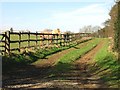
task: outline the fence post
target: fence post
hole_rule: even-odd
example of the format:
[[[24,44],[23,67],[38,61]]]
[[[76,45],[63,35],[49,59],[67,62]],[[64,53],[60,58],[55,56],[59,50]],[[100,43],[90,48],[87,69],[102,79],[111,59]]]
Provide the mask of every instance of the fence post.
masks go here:
[[[21,32],[19,32],[19,51],[20,53],[21,43]]]
[[[70,32],[68,35],[68,47],[70,44]]]
[[[68,32],[67,34],[66,45],[67,47],[68,43],[68,39],[69,41],[68,36]]]
[[[65,47],[67,44],[67,34],[65,34]]]
[[[44,41],[45,37],[44,39],[44,33],[43,35],[42,44],[42,48],[44,45]]]
[[[28,37],[28,49],[30,46],[30,32],[29,30]]]
[[[38,36],[37,38],[38,33],[36,31],[36,48],[38,44],[38,41],[37,43],[38,40]]]
[[[7,52],[7,48],[6,50],[7,47],[7,43],[6,45],[7,41],[7,37],[6,39],[7,33],[6,31],[5,33],[5,43],[4,41],[5,45],[5,51],[4,53],[6,56]]]
[[[10,56],[10,30],[8,33],[8,53]]]
[[[55,34],[52,36],[54,37],[53,40],[53,45],[55,45]]]
[[[63,34],[63,46],[65,46],[65,34]]]
[[[60,34],[60,46],[62,46],[62,34]]]
[[[57,35],[57,46],[58,44],[58,33]]]
[[[56,45],[56,34],[54,34],[54,45]]]
[[[69,36],[69,46],[71,43],[71,33]]]
[[[72,36],[72,42],[74,42],[75,38],[73,33]]]
[[[49,33],[48,35],[48,47],[49,45]]]

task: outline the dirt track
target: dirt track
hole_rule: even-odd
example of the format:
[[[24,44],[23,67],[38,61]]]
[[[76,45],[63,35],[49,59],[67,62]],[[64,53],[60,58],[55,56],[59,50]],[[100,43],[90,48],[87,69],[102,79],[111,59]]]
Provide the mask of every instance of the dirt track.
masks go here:
[[[101,81],[103,80],[100,80],[99,76],[95,75],[91,75],[94,74],[90,72],[88,67],[87,67],[90,61],[98,50],[102,47],[103,43],[102,41],[101,43],[92,50],[86,54],[78,60],[73,63],[74,68],[72,69],[68,72],[62,73],[55,76],[55,79],[45,80],[45,82],[44,83],[40,83],[37,85],[29,87],[30,88],[102,88],[100,87],[105,88],[108,86],[104,85],[105,84]],[[63,80],[61,79],[59,78],[63,78]]]
[[[98,76],[94,76],[89,70],[88,66],[89,62],[90,62],[97,51],[102,47],[103,43],[102,41],[101,43],[92,50],[86,54],[78,60],[73,63],[73,67],[70,71],[56,75],[54,78],[50,78],[52,77],[51,73],[51,69],[54,64],[58,58],[59,58],[68,52],[75,49],[76,48],[73,48],[59,52],[50,56],[43,60],[39,62],[39,61],[36,62],[30,66],[24,67],[22,69],[18,69],[15,71],[6,74],[9,74],[9,76],[5,75],[5,78],[2,80],[4,81],[3,83],[4,87],[11,88],[19,88],[23,89],[38,88],[94,88],[105,87],[105,86]],[[80,47],[81,47],[87,43],[83,43],[85,44],[81,44]],[[62,78],[64,79],[59,79]]]

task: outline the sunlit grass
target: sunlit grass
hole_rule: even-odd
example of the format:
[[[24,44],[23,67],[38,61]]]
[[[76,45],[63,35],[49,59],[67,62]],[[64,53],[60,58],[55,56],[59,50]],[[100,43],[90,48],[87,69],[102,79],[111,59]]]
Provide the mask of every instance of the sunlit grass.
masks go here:
[[[67,69],[70,67],[69,63],[70,64],[72,64],[70,63],[76,60],[82,56],[80,55],[83,55],[97,45],[100,41],[100,39],[95,39],[89,42],[87,42],[87,45],[82,47],[83,48],[79,48],[78,46],[78,48],[74,50],[69,52],[69,53],[66,54],[62,57],[56,62],[56,70],[60,71],[64,70],[63,71]],[[65,66],[64,67],[64,68],[61,67]],[[66,68],[66,69],[65,69],[65,68]]]
[[[30,52],[30,51],[22,53],[23,54],[18,53],[18,52],[10,56],[3,56],[3,60],[2,58],[3,62],[3,70],[8,70],[9,67],[9,69],[13,67],[17,66],[21,65],[19,66],[26,64],[24,65],[32,63],[38,60],[39,59],[45,58],[47,56],[53,54],[57,52],[59,52],[63,50],[68,49],[77,45],[78,44],[72,44],[68,46],[62,46],[58,48],[58,47],[44,48],[35,49],[35,51],[34,52]],[[90,40],[86,40],[83,42],[85,42]],[[81,43],[83,43],[82,41]]]
[[[120,66],[117,59],[112,53],[108,51],[108,46],[109,46],[108,42],[109,42],[106,38],[106,41],[104,45],[96,54],[94,58],[95,61],[97,65],[96,64],[96,68],[95,66],[94,69],[98,68],[100,68],[96,70],[96,74],[97,72],[101,77],[104,81],[105,80],[106,83],[111,87],[118,87],[119,84],[120,86],[120,75],[119,77],[120,73],[119,71],[120,67]]]
[[[71,47],[64,47],[56,48],[58,47],[53,47],[49,49],[39,49],[35,51],[37,52],[27,52],[23,54],[15,54],[11,56],[3,56],[2,60],[3,70],[4,71],[5,70],[6,71],[7,70],[16,66],[29,64],[38,60],[39,59],[45,58],[47,56],[55,53],[69,48]]]

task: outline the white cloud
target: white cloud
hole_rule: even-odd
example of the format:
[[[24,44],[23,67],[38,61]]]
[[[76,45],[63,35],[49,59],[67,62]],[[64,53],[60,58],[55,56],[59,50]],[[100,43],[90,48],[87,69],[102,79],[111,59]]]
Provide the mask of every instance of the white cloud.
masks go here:
[[[55,14],[55,16],[62,16],[60,15],[66,16],[68,16],[71,15],[69,16],[74,15],[78,15],[76,16],[84,14],[85,16],[85,14],[89,14],[102,13],[105,11],[100,7],[99,6],[98,4],[93,4],[95,5],[91,5],[86,7],[80,8],[76,10],[69,12],[64,12],[60,14],[60,13]],[[99,10],[98,11],[98,9],[99,9]]]
[[[78,32],[80,28],[81,27],[85,25],[101,25],[101,23],[102,23],[108,18],[109,18],[108,12],[102,7],[104,5],[102,4],[95,4],[81,8],[79,8],[75,10],[67,12],[55,13],[53,13],[52,17],[45,19],[41,22],[44,22],[42,23],[49,27],[54,28],[60,28],[63,30],[61,31],[70,30],[76,32]]]

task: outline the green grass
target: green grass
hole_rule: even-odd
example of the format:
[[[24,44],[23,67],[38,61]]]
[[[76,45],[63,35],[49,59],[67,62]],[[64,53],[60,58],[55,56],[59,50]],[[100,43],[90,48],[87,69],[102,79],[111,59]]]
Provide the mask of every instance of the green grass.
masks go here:
[[[57,48],[58,47],[53,47],[49,49],[48,48],[46,49],[37,49],[35,53],[33,52],[27,52],[20,54],[14,54],[10,56],[4,56],[2,57],[2,61],[3,71],[7,71],[9,67],[9,70],[11,67],[11,69],[15,67],[29,64],[34,62],[38,60],[39,59],[45,58],[47,56],[55,53],[69,48],[72,46],[65,46],[67,47],[63,47]]]
[[[25,65],[30,64],[38,60],[39,59],[45,58],[47,56],[53,54],[57,52],[59,52],[63,50],[68,49],[72,47],[74,47],[78,44],[72,44],[68,46],[62,46],[58,48],[56,47],[41,49],[43,48],[37,49],[36,49],[34,53],[32,52],[27,52],[20,54],[16,54],[16,53],[10,56],[4,56],[2,57],[2,61],[3,71],[7,71],[9,67],[9,70],[11,67],[11,69],[15,67]],[[86,41],[82,41],[81,43],[89,41],[90,40],[84,40]]]
[[[71,64],[70,66],[71,62],[72,62],[78,59],[83,55],[89,51],[94,47],[100,42],[100,39],[95,39],[93,40],[88,43],[86,44],[88,45],[81,47],[83,48],[79,48],[79,46],[77,47],[78,48],[68,53],[59,59],[56,63],[56,68],[55,66],[57,72],[58,71],[65,71],[71,68]],[[62,68],[63,67],[65,68]]]
[[[17,41],[18,40],[19,42],[19,36],[17,35],[11,35],[10,38],[11,41]],[[19,47],[19,43],[11,43],[10,46],[11,50],[13,48],[18,48]],[[28,40],[28,35],[24,34],[22,35],[21,36],[21,40]],[[21,42],[21,47],[27,47],[28,45],[28,41],[24,42]],[[36,40],[36,35],[30,35],[30,39]],[[32,41],[30,41],[30,46],[36,45],[36,42]]]
[[[100,52],[97,52],[94,58],[95,62],[96,62],[96,66],[92,68],[95,69],[96,69],[96,74],[97,72],[106,83],[109,87],[118,87],[119,84],[120,86],[120,73],[119,68],[120,70],[120,64],[119,64],[117,59],[112,53],[108,51],[108,45],[109,47],[108,41],[109,43],[108,39],[106,39],[106,43],[104,45],[99,51]]]

